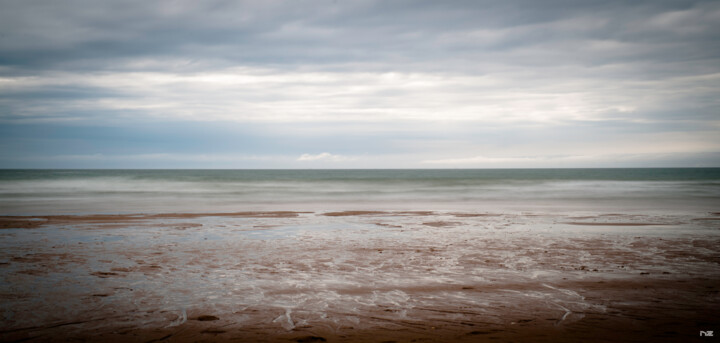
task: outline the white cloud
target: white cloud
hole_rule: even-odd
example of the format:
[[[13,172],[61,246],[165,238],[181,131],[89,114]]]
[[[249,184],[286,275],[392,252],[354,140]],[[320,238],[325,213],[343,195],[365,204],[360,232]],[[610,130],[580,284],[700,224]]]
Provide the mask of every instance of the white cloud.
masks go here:
[[[465,165],[472,164],[470,165],[485,164],[502,164],[525,163],[543,162],[552,161],[571,161],[592,160],[595,156],[532,156],[510,157],[499,157],[475,156],[474,157],[426,160],[421,163],[431,164],[450,165]]]
[[[585,78],[582,70],[556,70],[558,75],[522,69],[480,75],[439,72],[368,72],[294,71],[260,68],[231,68],[217,71],[187,74],[175,74],[167,72],[148,72],[78,73],[56,72],[30,77],[6,77],[0,80],[0,92],[8,94],[30,94],[69,87],[87,90],[91,96],[75,98],[38,99],[29,103],[21,100],[7,102],[15,110],[0,115],[0,119],[41,118],[54,121],[84,113],[135,113],[142,116],[168,120],[259,122],[340,122],[467,121],[490,123],[555,123],[570,120],[603,120],[609,113],[628,112],[624,109],[642,110],[663,103],[662,95],[672,94],[681,102],[685,93],[677,93],[678,82],[663,80],[639,82]],[[709,84],[690,88],[696,95],[718,91],[717,80],[708,80]],[[577,76],[558,76],[578,72]]]
[[[302,154],[296,161],[331,161],[335,162],[348,161],[355,159],[348,157],[339,155],[335,155],[325,152],[322,153],[313,155],[314,154]]]

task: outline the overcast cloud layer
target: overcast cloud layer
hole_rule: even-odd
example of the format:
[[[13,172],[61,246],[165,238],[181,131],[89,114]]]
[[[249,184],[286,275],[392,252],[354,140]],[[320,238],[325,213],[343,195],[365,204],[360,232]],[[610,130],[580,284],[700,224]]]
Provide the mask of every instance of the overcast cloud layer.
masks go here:
[[[411,168],[720,166],[720,1],[332,1],[0,1],[0,168]]]

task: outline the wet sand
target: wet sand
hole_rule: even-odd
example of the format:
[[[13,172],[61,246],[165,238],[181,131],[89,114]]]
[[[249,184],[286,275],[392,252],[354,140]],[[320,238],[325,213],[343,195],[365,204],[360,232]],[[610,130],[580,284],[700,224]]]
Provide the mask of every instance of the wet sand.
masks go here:
[[[699,337],[699,331],[720,331],[720,213],[671,214],[593,214],[448,212],[434,211],[369,211],[299,212],[188,213],[66,216],[0,216],[0,341],[220,342],[463,342],[496,341],[559,342],[593,341],[604,342],[710,341],[717,338]]]

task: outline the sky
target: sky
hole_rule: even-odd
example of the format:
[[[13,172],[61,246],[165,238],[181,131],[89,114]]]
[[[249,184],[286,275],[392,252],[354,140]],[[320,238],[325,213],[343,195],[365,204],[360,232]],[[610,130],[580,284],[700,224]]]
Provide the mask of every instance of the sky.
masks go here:
[[[720,1],[580,1],[556,0],[450,1],[400,0],[192,1],[0,0],[0,168],[514,168],[617,167],[720,167]]]

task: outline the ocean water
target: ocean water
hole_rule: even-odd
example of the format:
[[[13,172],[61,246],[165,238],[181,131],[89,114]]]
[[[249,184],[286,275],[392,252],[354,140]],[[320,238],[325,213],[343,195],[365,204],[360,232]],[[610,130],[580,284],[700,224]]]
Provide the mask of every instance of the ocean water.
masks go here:
[[[149,213],[172,212],[214,212],[268,210],[294,210],[299,211],[372,209],[377,210],[457,210],[481,212],[511,211],[620,212],[720,212],[720,168],[646,168],[640,169],[506,169],[414,170],[0,170],[0,215],[74,213]]]

